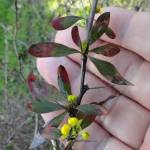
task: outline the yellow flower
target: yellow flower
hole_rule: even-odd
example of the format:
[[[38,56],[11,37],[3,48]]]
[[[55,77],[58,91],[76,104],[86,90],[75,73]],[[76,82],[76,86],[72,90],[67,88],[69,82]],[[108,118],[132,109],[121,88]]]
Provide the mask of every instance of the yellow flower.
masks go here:
[[[68,95],[67,99],[69,103],[75,103],[77,99],[77,96],[73,95]]]
[[[90,136],[90,135],[87,131],[83,131],[81,135],[83,140],[88,140]]]
[[[64,124],[61,128],[61,132],[63,136],[63,137],[67,137],[68,136],[71,129],[71,126],[67,124]]]
[[[77,120],[79,119],[75,117],[71,117],[69,118],[68,119],[68,124],[73,127],[77,125],[79,120]]]

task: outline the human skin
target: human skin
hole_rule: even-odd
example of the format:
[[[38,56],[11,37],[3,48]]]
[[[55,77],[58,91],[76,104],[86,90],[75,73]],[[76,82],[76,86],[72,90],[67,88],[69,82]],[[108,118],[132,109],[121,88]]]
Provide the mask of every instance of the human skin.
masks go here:
[[[114,43],[121,47],[121,52],[112,58],[108,58],[98,55],[92,55],[95,57],[109,61],[114,64],[119,71],[126,79],[134,84],[134,86],[121,86],[112,84],[102,77],[91,62],[87,63],[86,83],[91,87],[100,86],[105,86],[106,88],[88,91],[83,98],[83,103],[91,102],[95,101],[99,102],[112,95],[117,95],[110,102],[106,103],[105,107],[109,112],[101,117],[97,117],[97,123],[93,123],[88,129],[90,134],[90,139],[95,142],[80,142],[75,145],[75,150],[84,150],[82,149],[91,150],[150,150],[150,94],[149,96],[150,90],[150,13],[146,12],[136,12],[114,7],[111,8],[106,8],[105,11],[110,11],[111,15],[110,26],[116,34],[116,40],[108,39],[105,35],[95,43],[92,47],[98,46],[102,43]],[[57,69],[59,65],[63,65],[67,69],[71,83],[73,93],[77,95],[79,94],[80,80],[80,58],[79,54],[75,54],[68,57],[54,58],[37,58],[37,67],[40,73],[47,82],[58,87],[57,82]],[[71,28],[63,31],[59,31],[56,35],[55,42],[61,43],[70,47],[77,48],[73,42],[70,34]],[[55,113],[44,114],[42,115],[46,123],[57,114]],[[80,28],[80,35],[83,40],[85,37],[85,30]]]

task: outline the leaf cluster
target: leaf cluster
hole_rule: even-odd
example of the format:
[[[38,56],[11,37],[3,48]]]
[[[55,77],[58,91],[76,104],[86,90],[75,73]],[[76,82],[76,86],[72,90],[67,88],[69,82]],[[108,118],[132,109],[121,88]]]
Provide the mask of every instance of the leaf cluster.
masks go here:
[[[80,53],[80,55],[85,57],[91,61],[95,66],[100,73],[109,81],[115,84],[122,85],[132,85],[130,82],[123,78],[121,74],[117,70],[114,65],[109,62],[99,59],[90,56],[89,54],[92,53],[99,54],[108,57],[114,56],[120,52],[120,48],[113,44],[107,44],[91,49],[89,47],[104,34],[113,40],[116,36],[113,30],[109,26],[110,16],[110,12],[105,12],[99,16],[93,25],[91,29],[88,34],[87,40],[82,41],[80,37],[78,26],[73,26],[77,21],[84,19],[84,18],[76,16],[72,16],[60,17],[54,19],[51,24],[55,30],[64,30],[72,26],[71,32],[73,42],[80,48],[80,52],[76,49],[58,43],[52,42],[44,42],[35,44],[30,47],[28,51],[32,56],[37,57],[61,57],[76,53]],[[80,104],[80,98],[82,98],[84,93],[89,89],[88,85],[83,85],[84,90],[80,93],[82,97],[78,96],[77,101],[73,103],[69,103],[67,99],[68,95],[73,95],[69,78],[67,71],[64,66],[60,65],[58,68],[57,79],[59,87],[59,90],[50,85],[48,86],[53,90],[52,94],[45,99],[45,93],[43,99],[36,90],[37,84],[36,80],[31,73],[28,78],[28,84],[30,89],[37,99],[33,102],[28,104],[28,108],[32,111],[38,113],[46,113],[61,110],[64,112],[62,113],[51,120],[40,132],[40,136],[48,140],[57,139],[61,137],[61,133],[59,127],[61,123],[64,119],[67,114],[70,116],[76,117],[83,120],[81,125],[82,129],[83,129],[90,125],[94,120],[97,115],[102,115],[103,111],[102,110],[101,103]],[[76,139],[68,140],[68,145],[73,142],[74,143]]]

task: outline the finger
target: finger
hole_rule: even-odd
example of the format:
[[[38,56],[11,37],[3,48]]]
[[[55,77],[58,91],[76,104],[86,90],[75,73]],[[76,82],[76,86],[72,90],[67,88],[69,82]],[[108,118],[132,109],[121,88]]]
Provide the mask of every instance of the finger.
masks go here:
[[[83,149],[90,150],[133,150],[130,147],[123,143],[119,140],[113,137],[106,132],[108,131],[106,131],[96,124],[93,123],[91,126],[85,129],[87,131],[90,133],[90,138],[91,142],[79,142],[75,143],[75,147],[74,145],[75,150],[85,150]]]
[[[92,142],[79,142],[75,143],[74,147],[75,149],[76,150],[84,150],[82,149],[91,150],[96,150],[100,145],[104,147],[102,148],[104,148],[107,142],[110,137],[110,135],[106,132],[108,131],[106,131],[96,124],[94,123],[87,128],[85,130],[89,132],[90,135],[90,139],[88,139]]]
[[[114,85],[115,88],[122,93],[128,96],[134,100],[141,104],[148,109],[150,109],[150,103],[149,99],[150,85],[149,87],[150,81],[149,75],[150,73],[150,63],[146,61],[142,58],[135,54],[123,48],[122,48],[120,53],[114,57],[110,58],[109,59],[100,55],[92,55],[95,56],[101,59],[107,60],[113,63],[122,75],[129,81],[135,85],[133,86],[122,86]],[[62,31],[57,33],[56,36],[56,42],[62,43],[70,47],[74,47],[75,46],[72,40],[71,35],[71,28],[67,29],[69,30]],[[87,68],[97,76],[100,77],[107,82],[108,82],[103,76],[99,74],[99,73],[92,63],[90,62],[88,62]],[[76,54],[69,57],[73,59],[73,60],[79,63],[81,62],[80,56],[77,54]],[[84,29],[80,29],[81,37],[84,38],[85,38],[85,31],[82,30]],[[99,46],[101,43],[101,41],[97,41],[93,46],[94,47]],[[142,91],[141,89],[142,86]]]
[[[113,7],[110,7],[105,9],[105,11],[107,11],[111,12],[111,14],[110,25],[116,34],[116,39],[112,40],[108,38],[105,36],[102,37],[102,39],[108,42],[111,42],[124,47],[136,53],[149,61],[150,61],[150,41],[149,43],[150,35],[150,27],[149,29],[150,23],[150,13],[148,12],[136,12],[121,8]]]
[[[97,149],[98,150],[134,150],[128,146],[120,141],[112,137],[113,138],[109,138],[104,148],[102,146],[103,142],[101,145],[100,143]]]
[[[112,103],[110,103],[114,105],[109,106],[110,104],[105,107],[110,107],[110,114],[109,112],[105,119],[104,118],[98,121],[101,123],[102,122],[104,127],[112,134],[117,138],[121,139],[123,141],[132,147],[136,148],[139,147],[144,137],[145,132],[149,122],[150,117],[149,116],[149,112],[134,102],[125,97],[120,97],[118,98],[120,99],[115,101],[115,105]],[[79,93],[80,75],[80,69],[79,65],[76,64],[70,60],[66,58],[50,58],[46,59],[46,61],[42,58],[37,61],[38,68],[42,76],[51,84],[55,84],[56,87],[57,83],[56,69],[59,64],[64,65],[65,65],[70,77],[74,76],[74,78],[71,78],[72,87],[73,93],[77,94]],[[85,93],[84,100],[84,101],[88,102],[92,101],[100,101],[103,99],[115,94],[115,91],[109,87],[108,88],[99,90],[92,90],[86,94]],[[96,85],[102,86],[106,86],[100,79],[96,78],[93,74],[89,73],[87,73],[86,77],[86,81],[89,85],[98,86]]]
[[[142,145],[140,150],[149,150],[150,146],[150,141],[149,143],[150,139],[150,125],[145,135],[145,138]]]
[[[118,99],[113,99],[117,102],[110,108],[109,109],[109,113],[106,115],[96,119],[98,119],[98,120],[103,126],[106,129],[114,136],[122,141],[123,141],[128,145],[129,145],[134,149],[139,149],[141,146],[150,122],[150,113],[146,110],[141,107],[141,106],[130,100],[126,97],[122,96],[120,96],[116,98]],[[107,108],[107,104],[105,107]]]

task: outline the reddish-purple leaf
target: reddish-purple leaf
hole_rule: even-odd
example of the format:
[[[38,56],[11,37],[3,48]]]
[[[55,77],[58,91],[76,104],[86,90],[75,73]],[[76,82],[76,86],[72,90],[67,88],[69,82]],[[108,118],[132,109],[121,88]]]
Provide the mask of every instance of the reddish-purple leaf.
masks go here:
[[[37,80],[33,81],[34,78],[30,78],[29,82],[30,81],[28,84],[29,84],[29,88],[32,88],[32,91],[30,91],[34,94],[34,98],[39,99],[46,99],[52,102],[56,102],[62,105],[66,105],[67,103],[66,96],[65,98],[64,94],[59,91],[58,90],[57,88],[52,85],[49,84],[43,80]],[[32,77],[31,74],[30,77]]]
[[[72,29],[71,33],[73,41],[77,46],[81,48],[81,41],[78,28],[77,26],[74,26]]]
[[[109,27],[108,27],[105,33],[109,38],[114,39],[115,39],[116,36],[113,30]]]
[[[60,57],[76,53],[78,53],[80,52],[75,49],[71,48],[70,48],[64,45],[58,43],[50,42],[44,42],[46,43],[42,42],[44,43],[38,43],[31,46],[28,51],[30,54],[36,57]]]
[[[116,46],[112,44],[105,44],[107,45],[103,45],[99,47],[95,48],[89,51],[92,52],[93,52],[97,54],[101,54],[105,56],[110,57],[114,56],[120,52],[120,49]]]
[[[109,25],[110,17],[110,12],[107,12],[103,13],[103,14],[99,16],[94,25],[95,27],[99,28],[99,26],[104,25],[108,26]]]
[[[108,27],[110,19],[110,12],[106,12],[104,13],[98,17],[98,18],[94,24],[94,26],[93,26],[91,31],[90,34],[89,41],[90,39],[90,44],[92,44],[94,42],[103,35],[106,31]]]
[[[54,29],[58,30],[62,30],[66,29],[70,27],[75,23],[80,20],[84,18],[77,16],[67,16],[65,17],[60,17],[53,19],[51,23]]]
[[[66,70],[64,66],[60,65],[58,68],[58,84],[61,92],[66,95],[71,95],[72,91],[71,93],[71,87],[70,82],[67,71]]]

